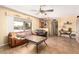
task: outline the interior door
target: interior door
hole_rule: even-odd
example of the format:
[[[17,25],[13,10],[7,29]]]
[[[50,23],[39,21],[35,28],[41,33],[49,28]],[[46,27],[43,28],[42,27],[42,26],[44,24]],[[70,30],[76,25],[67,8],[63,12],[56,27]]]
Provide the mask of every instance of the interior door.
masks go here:
[[[56,36],[58,35],[58,24],[57,20],[54,20],[53,19],[52,24],[53,35]]]

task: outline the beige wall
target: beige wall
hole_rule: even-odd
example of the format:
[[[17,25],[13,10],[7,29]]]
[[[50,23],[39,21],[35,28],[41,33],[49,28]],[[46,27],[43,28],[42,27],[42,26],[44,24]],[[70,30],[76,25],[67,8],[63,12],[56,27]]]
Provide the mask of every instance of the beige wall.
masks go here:
[[[33,32],[37,29],[39,28],[39,22],[38,18],[31,16],[20,13],[12,10],[10,10],[6,8],[0,7],[0,45],[3,45],[7,43],[7,39],[4,38],[7,36],[7,25],[8,27],[7,22],[7,17],[5,16],[14,16],[28,20],[27,19],[33,20],[32,21],[32,30]],[[76,32],[76,16],[67,16],[65,17],[61,17],[57,18],[58,22],[58,31],[61,29],[64,23],[64,22],[68,21],[72,22],[72,25],[69,26],[72,28],[73,32]],[[49,24],[49,28],[50,28],[50,24]],[[52,31],[50,29],[48,30]],[[50,23],[50,21],[48,22]]]
[[[5,16],[14,16],[28,20],[27,19],[33,20],[32,21],[32,31],[37,30],[35,29],[39,28],[39,22],[38,18],[31,16],[20,13],[16,11],[12,10],[2,7],[0,7],[0,45],[3,45],[7,43],[7,39],[4,38],[7,36],[7,25],[8,27],[7,21],[7,17]]]
[[[66,16],[64,17],[60,17],[56,20],[58,20],[58,31],[63,27],[64,23],[66,23],[68,21],[72,23],[71,25],[66,25],[67,28],[66,29],[69,27],[71,27],[73,32],[76,33],[76,18],[77,20],[76,16]]]

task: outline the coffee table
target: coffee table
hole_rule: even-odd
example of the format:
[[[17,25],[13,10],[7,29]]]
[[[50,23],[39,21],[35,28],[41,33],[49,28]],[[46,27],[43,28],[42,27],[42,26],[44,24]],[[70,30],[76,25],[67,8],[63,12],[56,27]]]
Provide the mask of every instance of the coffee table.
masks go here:
[[[32,36],[26,36],[25,39],[29,42],[31,42],[35,44],[36,46],[36,53],[38,53],[38,45],[42,43],[43,41],[46,45],[47,46],[46,42],[45,42],[47,39],[47,37],[45,37],[34,35],[30,35]]]

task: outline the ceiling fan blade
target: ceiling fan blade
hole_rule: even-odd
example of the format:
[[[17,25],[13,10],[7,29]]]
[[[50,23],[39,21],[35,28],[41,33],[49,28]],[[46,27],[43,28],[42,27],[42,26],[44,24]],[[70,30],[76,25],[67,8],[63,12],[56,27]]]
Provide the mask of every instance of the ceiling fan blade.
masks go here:
[[[44,12],[53,12],[55,10],[51,9],[49,10],[44,10]]]

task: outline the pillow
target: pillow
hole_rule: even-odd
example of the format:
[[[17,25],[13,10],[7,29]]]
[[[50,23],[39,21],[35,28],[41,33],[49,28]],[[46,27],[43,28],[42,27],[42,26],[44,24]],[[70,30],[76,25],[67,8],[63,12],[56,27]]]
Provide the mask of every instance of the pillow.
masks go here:
[[[16,37],[20,38],[24,38],[25,37],[25,33],[23,32],[18,32],[16,35]]]
[[[21,35],[25,36],[25,32],[18,32],[17,35]]]
[[[16,35],[16,37],[20,38],[24,38],[26,36],[22,35]]]

